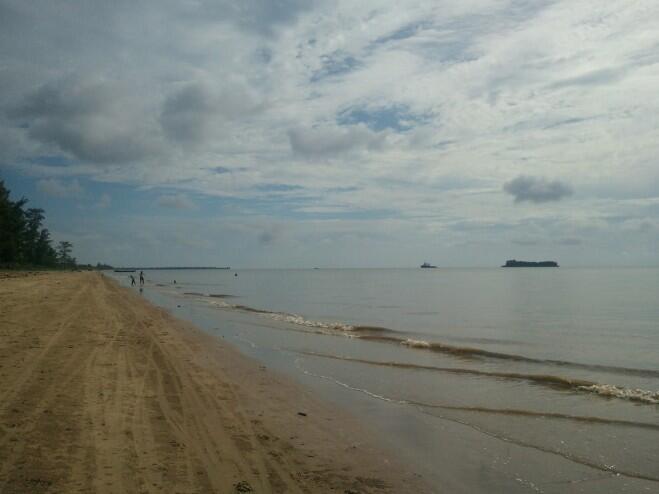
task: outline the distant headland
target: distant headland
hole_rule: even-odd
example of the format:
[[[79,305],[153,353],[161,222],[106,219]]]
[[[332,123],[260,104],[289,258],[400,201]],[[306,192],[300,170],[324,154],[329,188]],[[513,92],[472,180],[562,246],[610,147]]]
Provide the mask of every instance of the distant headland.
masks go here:
[[[505,264],[500,267],[559,267],[558,263],[554,261],[542,261],[538,262],[526,261],[519,261],[512,259],[514,260],[507,260]]]
[[[190,267],[174,266],[168,267],[135,267],[115,268],[114,271],[117,272],[133,272],[137,270],[229,270],[231,267]]]

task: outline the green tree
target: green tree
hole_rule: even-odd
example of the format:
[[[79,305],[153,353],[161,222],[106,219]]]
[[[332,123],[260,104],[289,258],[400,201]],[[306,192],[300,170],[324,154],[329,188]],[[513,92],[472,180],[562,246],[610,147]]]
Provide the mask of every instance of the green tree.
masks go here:
[[[60,264],[67,266],[74,265],[75,263],[75,259],[71,257],[72,248],[72,244],[67,241],[59,241],[57,249],[57,257]]]
[[[25,226],[25,220],[23,206],[27,203],[27,199],[22,198],[18,201],[14,202],[10,200],[9,195],[10,191],[4,186],[4,182],[0,180],[0,262],[13,264],[25,262],[22,250],[22,236]]]
[[[51,244],[50,233],[48,229],[45,228],[40,231],[38,240],[37,241],[35,256],[35,265],[52,266],[57,263],[57,254]]]
[[[75,265],[75,258],[71,257],[72,246],[70,242],[61,242],[57,253],[52,246],[50,232],[42,226],[45,217],[43,209],[37,208],[30,208],[26,210],[25,206],[28,202],[27,198],[22,198],[17,201],[11,201],[10,192],[5,186],[4,182],[0,179],[0,266],[17,267],[26,265],[43,266],[52,266],[61,265],[69,267]]]
[[[27,262],[31,264],[39,264],[37,257],[38,255],[37,248],[40,237],[42,222],[45,218],[43,209],[35,208],[30,208],[25,213],[25,228],[23,234],[23,252]]]

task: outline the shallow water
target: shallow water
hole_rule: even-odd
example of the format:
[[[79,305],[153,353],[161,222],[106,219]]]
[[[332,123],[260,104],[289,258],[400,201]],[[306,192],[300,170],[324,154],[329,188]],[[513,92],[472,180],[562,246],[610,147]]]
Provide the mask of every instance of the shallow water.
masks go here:
[[[242,351],[289,375],[361,417],[419,473],[446,492],[656,492],[659,488],[659,303],[659,269],[502,268],[497,269],[375,270],[262,270],[230,271],[147,271],[144,296],[240,347]],[[126,275],[112,274],[125,283]]]

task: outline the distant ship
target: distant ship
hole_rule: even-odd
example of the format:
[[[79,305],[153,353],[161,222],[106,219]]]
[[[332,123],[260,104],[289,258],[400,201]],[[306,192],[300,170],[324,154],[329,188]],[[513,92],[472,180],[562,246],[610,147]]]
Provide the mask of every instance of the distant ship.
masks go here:
[[[419,267],[424,268],[436,268],[438,267],[427,262],[425,262]]]
[[[507,260],[505,264],[500,267],[559,267],[558,263],[554,261],[547,261],[533,262],[527,261]]]

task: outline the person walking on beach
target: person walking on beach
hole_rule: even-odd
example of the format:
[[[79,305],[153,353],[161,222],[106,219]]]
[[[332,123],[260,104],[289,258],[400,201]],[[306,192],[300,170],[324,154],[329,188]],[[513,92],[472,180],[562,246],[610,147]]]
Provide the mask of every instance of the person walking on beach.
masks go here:
[[[135,279],[133,275],[130,275],[131,281],[131,286],[135,286],[136,284],[136,283]]]
[[[140,286],[144,285],[145,279],[144,281],[144,276],[143,271],[140,271]]]

